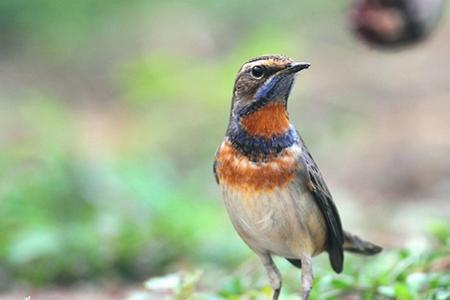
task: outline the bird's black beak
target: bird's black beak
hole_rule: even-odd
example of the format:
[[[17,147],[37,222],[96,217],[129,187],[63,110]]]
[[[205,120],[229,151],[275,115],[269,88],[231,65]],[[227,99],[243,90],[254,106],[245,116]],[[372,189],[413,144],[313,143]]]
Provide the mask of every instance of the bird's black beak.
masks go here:
[[[284,72],[287,74],[293,74],[298,72],[304,69],[308,69],[310,66],[310,64],[309,63],[301,62],[294,62],[284,70],[280,72]]]

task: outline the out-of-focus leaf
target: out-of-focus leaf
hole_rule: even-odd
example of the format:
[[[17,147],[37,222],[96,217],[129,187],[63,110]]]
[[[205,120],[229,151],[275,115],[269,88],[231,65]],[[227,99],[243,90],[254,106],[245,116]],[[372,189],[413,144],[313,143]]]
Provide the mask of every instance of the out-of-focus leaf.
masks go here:
[[[438,290],[435,295],[435,299],[438,300],[446,300],[450,299],[450,291],[448,287],[448,285],[446,289]]]
[[[128,300],[152,300],[152,297],[146,292],[133,292],[125,299]]]
[[[182,274],[176,273],[172,274],[170,274],[165,276],[159,277],[151,278],[144,283],[144,286],[148,289],[152,291],[157,291],[174,290],[178,288],[179,288],[182,283]]]
[[[413,297],[409,291],[407,286],[405,284],[401,283],[397,283],[395,286],[395,293],[396,299],[401,300],[414,300]]]
[[[176,295],[176,299],[179,300],[184,300],[193,299],[193,296],[195,292],[197,285],[204,271],[198,270],[191,273],[186,274],[183,279],[181,286],[180,285],[179,290]]]
[[[56,232],[53,230],[46,228],[32,230],[17,235],[15,240],[11,242],[9,250],[9,259],[12,263],[21,264],[31,263],[34,259],[46,256],[50,257],[56,253],[62,248]]]
[[[355,284],[355,280],[353,277],[342,274],[342,275],[337,277],[332,280],[332,285],[336,288],[340,290],[347,290],[352,288]]]
[[[433,220],[429,226],[429,230],[441,243],[450,247],[450,224],[449,220],[443,220],[435,219],[437,220]]]
[[[412,293],[416,294],[421,290],[425,288],[426,288],[427,284],[429,281],[430,277],[428,274],[420,273],[412,273],[407,276],[406,281],[408,288]]]
[[[396,293],[395,290],[395,288],[391,286],[380,286],[377,288],[377,292],[381,295],[389,297],[394,297]]]
[[[145,288],[151,292],[148,294],[165,295],[172,295],[173,299],[184,300],[193,299],[196,288],[201,276],[203,272],[200,270],[189,273],[182,273],[182,272],[171,274],[165,276],[152,278],[148,280],[144,283]],[[145,300],[145,294],[139,294],[134,297],[144,297]]]
[[[241,278],[236,276],[226,281],[225,282],[219,292],[219,294],[224,296],[226,297],[234,295],[239,295],[244,293],[245,292],[245,288]]]

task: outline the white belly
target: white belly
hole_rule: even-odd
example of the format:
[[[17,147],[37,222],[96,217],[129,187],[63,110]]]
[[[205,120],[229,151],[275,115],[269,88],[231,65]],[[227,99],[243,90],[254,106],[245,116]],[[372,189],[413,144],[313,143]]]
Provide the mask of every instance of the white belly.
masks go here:
[[[281,190],[276,188],[273,192],[255,193],[246,193],[233,189],[222,188],[225,204],[229,215],[234,226],[241,237],[254,251],[261,253],[268,253],[289,258],[299,258],[301,254],[316,255],[324,250],[326,235],[326,226],[322,216],[312,196],[307,192],[301,191],[299,187],[292,183],[287,187]]]

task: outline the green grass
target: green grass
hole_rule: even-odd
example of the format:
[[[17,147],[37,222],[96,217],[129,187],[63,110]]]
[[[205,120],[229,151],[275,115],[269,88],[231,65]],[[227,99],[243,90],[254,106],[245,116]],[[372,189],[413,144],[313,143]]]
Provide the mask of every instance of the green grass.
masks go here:
[[[315,273],[314,286],[311,296],[311,300],[351,299],[387,299],[410,300],[422,299],[437,300],[445,300],[450,298],[450,228],[446,222],[435,222],[431,231],[430,244],[397,250],[385,250],[378,256],[364,258],[347,254],[344,272],[339,275],[333,273],[326,259],[315,260]],[[138,299],[153,299],[162,289],[172,294],[173,299],[225,299],[229,300],[248,299],[271,299],[271,289],[260,266],[255,262],[251,269],[243,268],[236,274],[226,276],[222,273],[222,278],[209,278],[207,272],[196,271],[192,273],[174,274],[162,278],[150,279],[145,285],[149,292],[132,295],[128,300]],[[300,271],[280,261],[282,273],[285,275],[282,299],[299,299]],[[209,289],[204,287],[208,283],[215,282]]]

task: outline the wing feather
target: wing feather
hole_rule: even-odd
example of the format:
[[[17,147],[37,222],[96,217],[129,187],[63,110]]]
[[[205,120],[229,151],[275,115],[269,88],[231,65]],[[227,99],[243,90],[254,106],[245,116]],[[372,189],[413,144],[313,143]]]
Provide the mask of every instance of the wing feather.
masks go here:
[[[313,158],[302,140],[300,140],[302,149],[300,156],[300,162],[305,166],[307,175],[307,185],[325,219],[328,232],[327,239],[327,250],[329,254],[331,264],[336,273],[342,272],[343,266],[343,248],[344,238],[342,226],[339,214],[333,200],[328,188]]]

